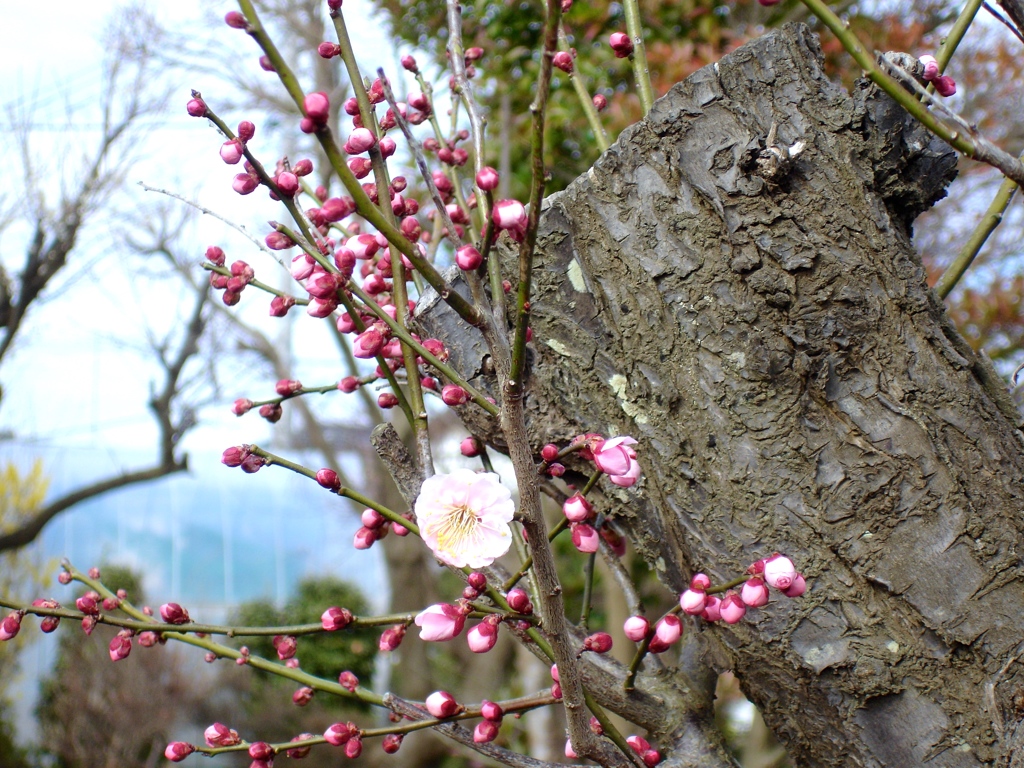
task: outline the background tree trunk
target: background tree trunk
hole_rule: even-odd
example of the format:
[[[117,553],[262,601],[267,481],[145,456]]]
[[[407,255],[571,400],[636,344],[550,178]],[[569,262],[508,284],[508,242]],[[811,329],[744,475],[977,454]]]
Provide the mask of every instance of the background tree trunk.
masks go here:
[[[733,670],[799,765],[831,766],[972,766],[1004,764],[1013,750],[1000,738],[1019,721],[1011,702],[1024,676],[1012,660],[1024,636],[1024,590],[1020,577],[1023,448],[1018,416],[991,365],[964,343],[927,287],[921,263],[910,242],[910,221],[935,201],[955,174],[956,158],[875,88],[864,85],[851,97],[825,77],[816,39],[803,26],[791,26],[745,46],[673,88],[582,177],[545,203],[534,282],[532,363],[528,407],[537,446],[588,431],[636,436],[645,479],[634,489],[607,492],[603,506],[670,590],[682,591],[695,570],[730,580],[758,558],[783,550],[807,573],[810,590],[801,600],[776,599],[735,626],[693,624],[710,646],[709,661]],[[791,166],[773,174],[763,150],[774,123],[778,145],[806,144]],[[466,336],[452,356],[469,372],[486,370],[475,339]],[[486,422],[467,411],[467,423],[492,443],[501,442]]]

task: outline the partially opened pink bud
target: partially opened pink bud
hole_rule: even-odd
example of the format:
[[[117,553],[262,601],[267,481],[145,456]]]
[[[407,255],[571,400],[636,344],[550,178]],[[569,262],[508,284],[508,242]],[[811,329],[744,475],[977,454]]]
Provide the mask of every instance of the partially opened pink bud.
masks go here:
[[[628,639],[634,642],[641,642],[646,638],[650,630],[650,623],[645,617],[639,616],[631,616],[625,621],[623,629],[625,634]]]
[[[489,616],[479,623],[471,628],[467,634],[467,643],[470,650],[475,653],[484,653],[489,651],[496,645],[498,634],[498,624],[501,619],[495,615],[493,619]]]
[[[190,755],[195,749],[192,745],[184,742],[172,742],[167,745],[164,754],[165,758],[173,762],[180,762]]]
[[[331,607],[324,611],[321,617],[321,622],[324,629],[328,631],[335,631],[343,629],[351,623],[352,619],[352,614],[347,608]]]
[[[593,514],[593,507],[581,494],[575,493],[564,502],[563,507],[563,513],[570,522],[580,523],[590,519]]]
[[[233,139],[222,144],[220,151],[220,157],[225,163],[233,165],[238,163],[242,159],[243,155],[242,144],[238,139]]]
[[[292,696],[292,701],[296,706],[303,707],[311,702],[315,693],[314,689],[308,686],[303,686],[295,691]]]
[[[456,606],[446,603],[432,605],[420,612],[414,619],[414,623],[420,627],[420,638],[425,641],[432,642],[441,642],[450,640],[462,632],[465,622],[465,614]]]
[[[353,353],[355,357],[363,359],[371,358],[377,355],[383,347],[385,342],[384,338],[380,331],[375,327],[370,327],[357,336],[353,342]]]
[[[458,385],[454,384],[449,384],[442,387],[441,397],[443,402],[450,406],[456,406],[465,404],[469,400],[469,396],[465,389]]]
[[[214,723],[207,728],[204,732],[204,737],[207,744],[211,747],[220,747],[235,746],[241,742],[238,733],[221,723]]]
[[[359,681],[357,676],[353,672],[346,670],[339,674],[339,685],[350,692],[354,692],[359,686]]]
[[[389,754],[393,754],[397,752],[401,746],[404,737],[403,734],[396,734],[392,733],[385,736],[382,741],[382,748],[385,753]]]
[[[382,634],[378,644],[379,650],[383,652],[389,652],[395,650],[401,643],[404,638],[407,628],[403,625],[396,625],[385,630]]]
[[[571,536],[573,545],[581,552],[587,554],[596,552],[599,548],[600,537],[596,530],[588,524],[584,523],[572,523],[571,528]]]
[[[638,754],[642,754],[651,748],[649,742],[641,736],[635,735],[630,735],[626,740],[628,745]]]
[[[228,467],[237,467],[241,465],[244,460],[249,454],[248,446],[233,446],[223,450],[221,462]]]
[[[528,220],[526,210],[522,203],[515,200],[499,200],[494,206],[492,217],[495,225],[500,229],[512,230],[525,229]]]
[[[295,246],[295,242],[285,233],[275,231],[268,234],[265,238],[266,245],[272,250],[283,250],[291,248]]]
[[[351,737],[351,732],[347,724],[343,723],[334,723],[327,728],[323,735],[324,739],[330,744],[336,746],[341,746],[347,743]]]
[[[367,528],[362,525],[355,533],[353,537],[353,545],[356,550],[365,550],[370,548],[379,539],[377,530]]]
[[[772,587],[780,590],[784,590],[790,587],[797,574],[795,567],[790,559],[782,555],[776,553],[764,561],[763,580]]]
[[[132,644],[130,631],[123,630],[111,639],[108,647],[109,651],[109,655],[112,661],[118,661],[128,657],[131,650]]]
[[[297,175],[290,171],[284,171],[276,175],[275,182],[282,193],[287,196],[293,196],[299,191],[300,187]]]
[[[720,610],[721,619],[730,624],[734,624],[740,621],[744,616],[747,609],[739,595],[733,591],[729,591],[721,601]]]
[[[712,622],[717,621],[721,619],[721,599],[716,596],[712,595],[708,596],[704,610],[700,616],[707,621]]]
[[[485,166],[476,174],[476,182],[478,187],[484,191],[493,191],[498,187],[500,179],[498,172],[493,168],[489,166]]]
[[[600,654],[606,653],[612,648],[613,642],[611,635],[605,632],[596,632],[588,636],[584,642],[584,649],[588,651]]]
[[[370,130],[366,128],[356,128],[349,136],[343,147],[346,152],[351,155],[361,154],[365,152],[376,144],[376,138]]]
[[[291,636],[274,636],[272,643],[278,655],[279,659],[283,661],[294,657],[297,651],[297,642],[295,637]]]
[[[232,187],[234,191],[241,195],[247,195],[254,191],[259,185],[259,179],[247,173],[236,175],[232,183]]]
[[[160,606],[160,615],[164,622],[171,624],[185,624],[191,621],[190,617],[186,609],[176,603],[167,603]]]
[[[459,713],[463,709],[451,694],[445,691],[436,691],[427,697],[425,702],[426,708],[431,715],[436,718],[447,718]]]

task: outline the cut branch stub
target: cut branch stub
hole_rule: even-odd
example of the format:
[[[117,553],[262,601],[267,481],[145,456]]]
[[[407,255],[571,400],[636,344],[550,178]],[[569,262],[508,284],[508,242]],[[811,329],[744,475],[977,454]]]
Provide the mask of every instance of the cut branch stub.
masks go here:
[[[955,155],[913,123],[889,98],[864,84],[850,97],[823,74],[817,41],[803,26],[789,26],[745,46],[673,88],[582,177],[547,201],[538,237],[532,318],[535,356],[526,403],[536,447],[587,431],[634,435],[645,474],[638,488],[612,491],[623,502],[614,510],[640,553],[672,590],[682,590],[695,569],[724,581],[775,550],[784,551],[808,574],[810,589],[799,601],[779,597],[738,625],[707,630],[799,764],[839,766],[992,766],[1009,750],[994,738],[983,690],[1024,636],[1024,588],[1018,578],[1024,467],[1017,416],[991,366],[959,337],[925,283],[925,272],[910,242],[910,222],[939,197],[955,173]],[[805,145],[781,173],[757,175],[773,124],[778,146]],[[1022,680],[1016,664],[995,691],[1003,707]],[[446,341],[441,314],[420,321]]]

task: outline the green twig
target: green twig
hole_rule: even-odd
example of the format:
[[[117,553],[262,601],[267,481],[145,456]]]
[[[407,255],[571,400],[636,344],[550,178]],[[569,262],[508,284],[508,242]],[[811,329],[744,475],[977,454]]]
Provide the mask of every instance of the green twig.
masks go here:
[[[625,16],[627,31],[633,43],[633,51],[629,57],[631,61],[643,112],[645,116],[649,113],[654,101],[654,93],[650,78],[648,63],[643,35],[642,21],[637,0],[623,0],[623,8]]]

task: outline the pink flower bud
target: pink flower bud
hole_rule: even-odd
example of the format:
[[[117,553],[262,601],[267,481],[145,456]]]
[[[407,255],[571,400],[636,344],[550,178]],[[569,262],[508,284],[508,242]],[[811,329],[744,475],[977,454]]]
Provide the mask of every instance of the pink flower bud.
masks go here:
[[[957,91],[956,84],[953,78],[947,75],[942,75],[935,78],[932,82],[936,90],[941,96],[946,97],[954,95]]]
[[[922,78],[926,81],[932,81],[940,75],[940,69],[937,61],[934,56],[928,55],[919,56],[919,61],[923,68]]]
[[[41,619],[39,627],[43,633],[52,633],[58,628],[60,621],[60,617],[48,616]]]
[[[326,489],[336,491],[341,487],[340,479],[334,470],[327,468],[322,468],[316,474],[316,479],[319,485]]]
[[[232,185],[234,191],[241,195],[247,195],[254,191],[259,185],[259,179],[247,173],[235,175]]]
[[[550,692],[552,696],[555,700],[562,700],[562,690],[559,682],[554,682],[550,688]]]
[[[680,598],[680,605],[683,611],[689,615],[699,615],[704,611],[707,595],[703,590],[695,590],[691,588],[684,591]]]
[[[287,757],[294,759],[302,759],[308,756],[311,749],[310,745],[304,747],[300,747],[287,749],[285,753]],[[314,738],[314,735],[309,733],[303,733],[294,737],[289,741],[294,742],[299,742]]]
[[[347,608],[331,607],[324,611],[321,617],[321,622],[324,629],[328,631],[336,631],[341,630],[348,626],[352,619],[352,614]]]
[[[595,734],[600,736],[604,734],[604,729],[601,723],[596,717],[592,716],[590,719],[589,724],[590,730]]]
[[[244,120],[238,123],[236,132],[239,140],[244,143],[249,141],[255,136],[255,125],[250,121]]]
[[[11,613],[6,616],[0,624],[0,641],[7,641],[12,639],[19,633],[21,625],[22,614],[18,613]]]
[[[593,515],[593,507],[582,495],[576,493],[567,499],[563,505],[563,513],[570,522],[579,523],[586,521]]]
[[[305,96],[304,101],[304,110],[307,117],[317,123],[324,123],[328,120],[330,113],[330,106],[329,99],[326,93],[322,92],[314,92]]]
[[[572,73],[573,69],[573,57],[571,53],[566,51],[559,51],[553,55],[552,63],[555,67],[567,73]]]
[[[481,702],[480,708],[482,717],[486,720],[497,723],[500,723],[504,715],[503,710],[500,705],[486,699]]]
[[[250,454],[247,446],[234,446],[225,449],[222,455],[222,463],[229,467],[236,467],[240,466],[245,458]]]
[[[359,686],[359,681],[357,676],[350,671],[346,670],[339,675],[339,685],[350,692],[354,692]]]
[[[783,591],[783,594],[788,597],[793,598],[803,595],[806,590],[806,582],[803,575],[798,572],[791,585]]]
[[[320,43],[317,49],[318,53],[322,58],[327,59],[340,55],[341,51],[340,45],[327,41]]]
[[[600,537],[595,529],[587,523],[572,523],[571,530],[572,543],[580,552],[589,554],[596,552],[599,548]]]
[[[293,196],[299,191],[300,187],[297,176],[292,172],[288,171],[284,171],[275,176],[275,182],[282,193],[287,196]]]
[[[315,692],[313,688],[306,686],[302,686],[293,693],[292,698],[293,703],[297,706],[302,707],[306,706],[313,698]]]
[[[356,759],[361,755],[362,749],[362,740],[358,735],[354,735],[345,746],[345,754],[348,759]]]
[[[754,577],[747,581],[743,586],[740,593],[741,600],[747,606],[751,608],[761,607],[769,602],[769,593],[768,588],[760,578]]]
[[[237,416],[245,415],[253,406],[253,402],[246,398],[239,398],[234,401],[232,408],[232,412]]]
[[[378,643],[380,652],[389,652],[395,650],[401,643],[404,638],[407,628],[403,625],[396,625],[385,630],[382,634]]]
[[[469,400],[469,396],[465,389],[458,385],[454,384],[449,384],[442,387],[441,397],[443,402],[450,406],[456,406],[465,404]]]
[[[489,166],[485,166],[476,174],[476,183],[479,188],[484,191],[493,191],[498,187],[500,179],[498,172],[493,168]]]
[[[371,358],[377,355],[381,350],[385,342],[384,338],[380,331],[375,327],[370,327],[357,336],[353,342],[353,353],[355,357],[363,359]]]
[[[258,61],[260,66],[264,71],[271,72],[276,72],[276,70],[268,56],[262,55]]]
[[[463,455],[471,458],[479,455],[482,451],[482,446],[480,442],[476,437],[471,436],[462,440],[460,444],[460,450]]]
[[[237,732],[221,723],[214,723],[207,728],[204,732],[204,737],[207,744],[211,747],[225,747],[238,745],[241,741]]]
[[[625,622],[623,627],[626,637],[633,642],[641,642],[646,638],[650,630],[650,622],[644,617],[638,615],[629,617]]]
[[[112,661],[118,661],[128,657],[131,651],[132,643],[130,634],[123,634],[127,631],[123,630],[111,639],[108,648],[110,657]]]
[[[278,655],[279,659],[283,661],[294,657],[297,651],[297,645],[296,638],[292,636],[275,636],[273,639],[273,645]]]
[[[484,653],[489,651],[493,648],[497,641],[498,633],[498,625],[501,619],[497,616],[488,616],[482,621],[471,628],[467,634],[467,643],[470,650],[475,653]]]
[[[232,28],[241,29],[245,29],[247,25],[247,22],[244,15],[238,11],[230,11],[225,16],[225,23]]]
[[[76,600],[76,608],[83,613],[89,615],[96,615],[99,611],[97,601],[89,595],[85,595]]]
[[[734,624],[740,621],[746,613],[746,607],[738,594],[730,590],[722,600],[719,609],[722,620],[730,624]]]
[[[403,738],[403,734],[387,734],[382,741],[382,748],[385,753],[389,754],[393,754],[397,752],[402,744]]]
[[[508,591],[506,598],[510,608],[515,612],[524,615],[530,615],[533,611],[533,606],[526,591],[517,587]]]
[[[302,388],[301,382],[297,380],[281,379],[276,382],[275,387],[276,393],[281,396],[289,396],[298,393]]]
[[[378,395],[377,402],[378,406],[383,409],[391,409],[397,407],[400,401],[397,396],[392,392],[383,392]]]
[[[567,740],[565,744],[564,753],[566,758],[571,759],[577,759],[579,756],[573,747],[571,741]]]
[[[255,760],[266,760],[274,757],[274,749],[268,742],[258,741],[253,743],[249,746],[248,753],[251,758]]]
[[[170,624],[183,624],[192,622],[186,609],[176,603],[167,603],[160,606],[160,615],[164,622]]]
[[[283,410],[280,404],[265,404],[259,408],[259,415],[270,423],[276,423],[282,418]],[[263,461],[259,456],[260,462],[249,461],[252,457],[251,455],[243,461],[243,471],[253,473],[259,470],[263,465]]]
[[[352,734],[347,724],[343,723],[334,723],[326,729],[323,735],[324,739],[330,744],[336,746],[341,746],[347,743],[350,739]]]
[[[610,35],[609,44],[617,58],[625,58],[631,55],[634,49],[633,43],[627,34],[620,32],[615,32]]]
[[[484,49],[480,47],[471,47],[465,51],[465,60],[468,62],[479,60],[484,54]]]
[[[283,296],[275,296],[271,301],[269,314],[273,317],[284,317],[290,309],[295,305],[296,301],[292,296],[285,295]]]
[[[351,155],[356,155],[367,151],[376,144],[376,138],[370,130],[366,128],[356,128],[349,136],[343,147],[346,152]]]
[[[476,743],[487,743],[493,741],[497,736],[500,729],[498,724],[488,720],[483,720],[476,725],[473,734],[473,741]]]
[[[195,117],[204,117],[207,113],[207,106],[202,99],[194,97],[188,101],[186,108],[189,115]]]
[[[607,106],[608,102],[606,97],[602,94],[597,94],[592,97],[592,102],[596,110],[599,112],[603,111]]]
[[[393,155],[397,149],[397,145],[395,141],[388,137],[383,137],[379,143],[379,149],[383,158],[387,158]]]
[[[159,642],[159,637],[156,632],[148,631],[143,631],[138,636],[138,640],[140,645],[147,648],[152,647]]]
[[[406,54],[401,57],[401,66],[408,71],[414,74],[418,72],[417,62],[413,56],[409,54]]]
[[[364,525],[357,530],[353,537],[353,545],[356,550],[365,550],[370,548],[378,539],[378,534],[376,530],[367,528]]]
[[[795,567],[790,559],[777,553],[764,560],[764,569],[763,578],[766,583],[772,587],[781,590],[785,590],[791,586],[797,574]]]
[[[655,638],[667,646],[669,646],[676,642],[681,637],[682,631],[682,626],[681,622],[677,616],[670,613],[659,620],[655,626]]]
[[[499,229],[512,230],[524,230],[528,220],[526,210],[522,203],[515,200],[501,200],[495,203],[492,216],[494,223]]]
[[[242,144],[237,138],[223,143],[220,150],[220,156],[225,163],[232,165],[236,164],[242,159],[243,155]]]
[[[265,238],[266,245],[272,250],[283,250],[291,248],[295,246],[295,242],[285,233],[275,231],[268,234]]]
[[[356,259],[363,260],[367,260],[373,257],[380,247],[374,235],[368,234],[360,234],[346,240],[344,247],[352,251]]]
[[[360,385],[359,380],[353,376],[348,376],[341,379],[336,387],[341,391],[347,393],[354,392]]]
[[[600,654],[606,653],[612,648],[613,642],[611,635],[605,632],[597,632],[588,636],[584,642],[584,649],[588,651]]]
[[[436,718],[445,718],[450,717],[462,711],[463,709],[451,694],[445,691],[435,691],[426,698],[425,704],[426,708],[431,715]]]
[[[180,762],[190,755],[195,749],[192,745],[184,742],[172,742],[167,745],[164,754],[166,759],[173,762]]]
[[[480,267],[483,261],[481,253],[472,245],[464,245],[456,250],[456,263],[460,269],[467,271],[473,271]]]

